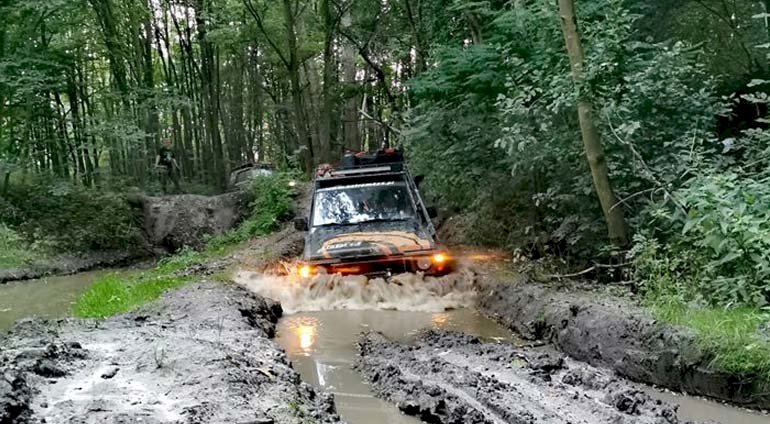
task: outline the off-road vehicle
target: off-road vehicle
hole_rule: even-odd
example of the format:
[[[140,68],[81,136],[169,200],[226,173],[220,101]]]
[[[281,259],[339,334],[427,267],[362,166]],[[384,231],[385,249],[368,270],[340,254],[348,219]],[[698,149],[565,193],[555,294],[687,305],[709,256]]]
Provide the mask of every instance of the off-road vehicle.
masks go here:
[[[295,224],[298,230],[307,232],[304,254],[298,272],[306,278],[318,273],[350,275],[373,275],[386,276],[407,272],[421,272],[428,275],[443,275],[452,271],[454,263],[450,255],[438,246],[434,227],[431,221],[436,211],[425,206],[418,189],[418,184],[408,171],[400,151],[387,149],[372,153],[347,154],[339,167],[320,166],[314,179],[309,217],[296,219]]]

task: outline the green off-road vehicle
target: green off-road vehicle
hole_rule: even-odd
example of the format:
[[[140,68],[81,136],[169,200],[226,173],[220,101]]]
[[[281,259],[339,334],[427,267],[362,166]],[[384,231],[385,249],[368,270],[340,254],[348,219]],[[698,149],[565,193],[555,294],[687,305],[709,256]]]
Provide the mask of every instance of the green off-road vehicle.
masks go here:
[[[347,154],[338,168],[325,165],[318,168],[314,181],[309,218],[298,218],[295,223],[298,230],[307,232],[304,254],[298,272],[306,278],[318,273],[353,275],[387,276],[408,272],[418,272],[430,275],[445,275],[454,269],[454,261],[446,251],[438,247],[435,230],[431,220],[435,215],[435,210],[425,206],[418,190],[418,183],[407,170],[400,151],[387,149],[371,154]]]

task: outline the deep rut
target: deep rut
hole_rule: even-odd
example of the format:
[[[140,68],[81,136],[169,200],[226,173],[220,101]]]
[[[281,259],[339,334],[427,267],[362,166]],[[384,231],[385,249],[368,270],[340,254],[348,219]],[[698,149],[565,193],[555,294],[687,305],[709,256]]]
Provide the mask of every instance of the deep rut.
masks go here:
[[[563,424],[572,423],[598,424],[602,423],[625,424],[679,424],[675,408],[651,398],[627,382],[614,378],[595,368],[567,360],[558,353],[519,348],[509,344],[482,343],[478,338],[453,333],[430,331],[420,336],[416,344],[394,343],[375,333],[364,334],[359,344],[361,355],[357,368],[371,383],[376,393],[394,403],[403,411],[432,423],[524,424],[545,423]]]

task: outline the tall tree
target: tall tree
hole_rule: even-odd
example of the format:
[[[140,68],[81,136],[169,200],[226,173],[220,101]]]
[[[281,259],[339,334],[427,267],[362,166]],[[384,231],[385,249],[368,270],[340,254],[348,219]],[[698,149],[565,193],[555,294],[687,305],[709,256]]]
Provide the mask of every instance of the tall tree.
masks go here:
[[[578,115],[581,129],[584,148],[592,176],[594,186],[602,208],[611,242],[620,247],[625,247],[628,243],[627,228],[622,207],[619,206],[610,181],[608,168],[600,134],[596,124],[591,100],[584,84],[584,54],[575,14],[574,0],[558,0],[561,23],[567,51],[569,56],[573,79],[579,91],[578,108]]]

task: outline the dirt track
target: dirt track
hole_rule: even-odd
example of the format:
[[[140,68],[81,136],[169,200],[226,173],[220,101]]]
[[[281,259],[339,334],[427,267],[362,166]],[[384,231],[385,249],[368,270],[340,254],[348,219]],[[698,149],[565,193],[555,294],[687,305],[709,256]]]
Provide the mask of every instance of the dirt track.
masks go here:
[[[21,322],[0,344],[0,369],[4,370],[0,385],[0,422],[5,423],[154,423],[169,422],[192,423],[270,423],[339,422],[331,398],[317,394],[290,367],[282,350],[270,339],[281,311],[279,305],[255,296],[236,286],[216,283],[198,283],[171,294],[137,312],[109,319],[99,323],[84,321],[62,321],[48,325],[35,321]]]
[[[431,423],[470,424],[474,423],[555,424],[577,423],[594,424],[610,423],[617,424],[645,423],[677,424],[676,409],[653,399],[622,379],[615,378],[600,370],[568,359],[561,354],[540,350],[517,348],[509,344],[484,343],[473,337],[452,333],[429,331],[420,336],[415,344],[408,345],[390,342],[378,333],[367,333],[360,341],[361,358],[356,367],[372,384],[375,391],[398,406],[401,410]]]

